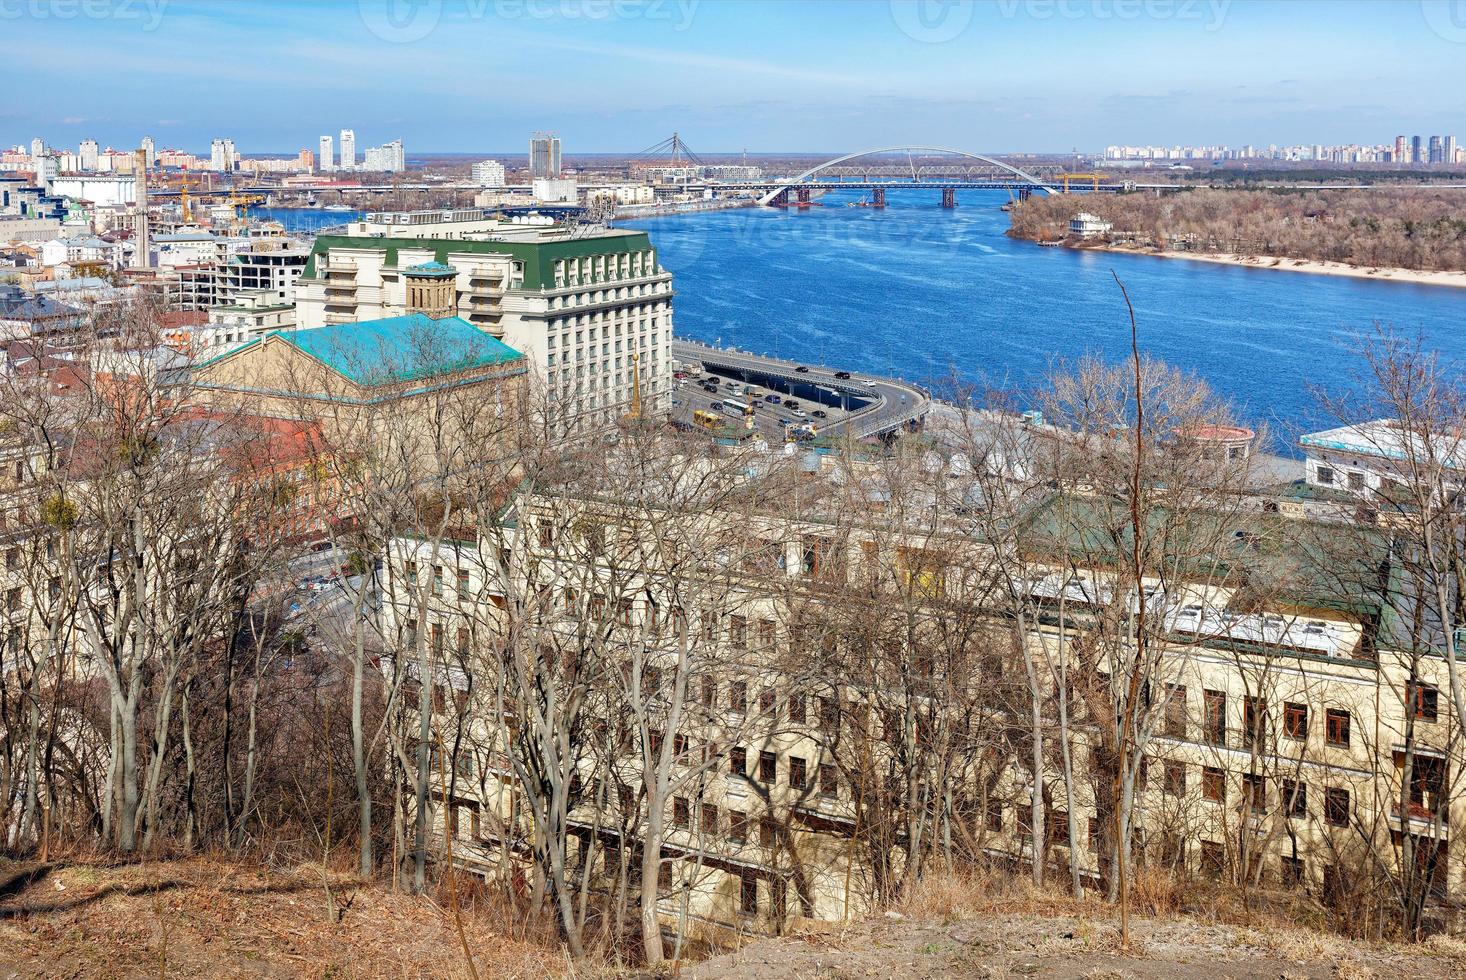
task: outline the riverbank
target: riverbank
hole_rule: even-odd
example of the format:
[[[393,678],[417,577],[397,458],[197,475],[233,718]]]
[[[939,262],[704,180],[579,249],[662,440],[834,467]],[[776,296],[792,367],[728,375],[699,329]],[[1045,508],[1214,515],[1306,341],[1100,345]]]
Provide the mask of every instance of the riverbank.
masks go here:
[[[1335,262],[1274,256],[1257,256],[1222,253],[1210,254],[1168,251],[1148,247],[1084,244],[1068,246],[1079,250],[1111,252],[1204,262],[1258,269],[1265,269],[1424,285],[1466,287],[1466,272],[1419,270],[1383,267],[1364,267]]]
[[[646,205],[618,205],[613,221],[638,220],[643,218],[689,214],[753,207],[758,203],[755,198],[744,198],[728,199],[724,198],[710,201],[668,202]]]

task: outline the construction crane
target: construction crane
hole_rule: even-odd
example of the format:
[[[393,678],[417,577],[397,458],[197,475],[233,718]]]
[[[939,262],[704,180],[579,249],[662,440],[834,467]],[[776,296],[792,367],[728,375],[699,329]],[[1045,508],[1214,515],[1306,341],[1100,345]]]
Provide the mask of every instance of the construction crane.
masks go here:
[[[249,207],[265,203],[262,197],[242,194],[232,188],[227,202],[232,208],[230,223],[230,235],[237,235],[246,222],[245,213]]]
[[[182,221],[185,225],[192,224],[193,219],[191,210],[189,176],[187,167],[185,164],[182,170],[182,179],[180,191],[181,213]]]
[[[1103,175],[1096,173],[1075,173],[1061,172],[1055,176],[1062,184],[1063,193],[1069,193],[1070,182],[1091,182],[1091,191],[1098,191]]]

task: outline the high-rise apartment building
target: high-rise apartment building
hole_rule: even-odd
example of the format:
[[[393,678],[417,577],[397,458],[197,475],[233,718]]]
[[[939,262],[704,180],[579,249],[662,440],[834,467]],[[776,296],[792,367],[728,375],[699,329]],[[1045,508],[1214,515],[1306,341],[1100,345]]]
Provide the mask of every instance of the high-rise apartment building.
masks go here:
[[[32,139],[30,146],[30,155],[33,161],[38,159],[44,155],[46,147],[43,139],[38,137]]]
[[[144,136],[141,142],[141,147],[144,152],[147,167],[151,168],[155,166],[157,161],[157,157],[154,139],[150,136]]]
[[[1393,162],[1398,163],[1402,163],[1409,162],[1408,158],[1409,148],[1407,137],[1403,135],[1398,135],[1395,139],[1393,157]]]
[[[531,178],[558,178],[561,172],[561,154],[560,139],[556,135],[549,133],[536,133],[531,137],[529,159]]]
[[[1426,162],[1424,142],[1421,136],[1417,135],[1411,138],[1410,157],[1410,163],[1419,163]]]
[[[333,138],[329,135],[323,135],[319,138],[318,163],[320,171],[327,172],[334,170],[335,166],[333,144]]]
[[[354,130],[342,129],[339,134],[340,144],[340,158],[339,165],[341,169],[354,169],[356,165]]]
[[[211,146],[210,169],[217,172],[231,172],[236,168],[237,154],[232,139],[219,138],[213,140]]]
[[[1457,138],[1453,135],[1445,136],[1444,161],[1447,165],[1453,165],[1458,163],[1458,155]]]
[[[1428,149],[1428,162],[1432,164],[1444,163],[1445,161],[1443,136],[1434,135],[1429,138]]]
[[[298,158],[298,162],[301,169],[306,172],[313,172],[315,169],[315,154],[307,148],[304,148],[299,151]]]
[[[83,139],[79,145],[80,170],[87,172],[96,172],[98,168],[99,147],[97,141],[93,139]]]
[[[496,160],[485,160],[472,165],[471,178],[474,183],[483,187],[496,188],[504,187],[506,183],[505,167]]]

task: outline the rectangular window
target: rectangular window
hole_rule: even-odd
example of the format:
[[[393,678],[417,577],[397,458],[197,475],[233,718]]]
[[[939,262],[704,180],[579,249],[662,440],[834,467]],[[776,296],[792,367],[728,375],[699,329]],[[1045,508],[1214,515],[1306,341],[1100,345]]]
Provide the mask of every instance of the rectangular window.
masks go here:
[[[471,595],[469,583],[469,574],[467,570],[457,570],[457,583],[458,597],[465,600],[469,599]]]
[[[1303,740],[1307,739],[1309,713],[1307,705],[1293,702],[1286,702],[1284,708],[1284,733],[1287,738],[1298,740]]]
[[[1365,478],[1363,473],[1352,471],[1347,474],[1347,480],[1349,489],[1353,491],[1361,491],[1365,489]]]
[[[1167,685],[1167,700],[1164,718],[1164,734],[1168,737],[1182,739],[1187,738],[1187,688],[1183,685]]]
[[[1346,709],[1330,709],[1326,710],[1326,740],[1329,745],[1339,747],[1346,747],[1350,746],[1351,728],[1351,721],[1350,714]]]
[[[832,697],[820,697],[818,707],[820,726],[823,733],[834,734],[838,732],[839,720],[839,712],[838,701]]]
[[[700,682],[701,690],[701,703],[706,708],[711,709],[716,705],[717,684],[716,679],[711,677],[703,677]]]
[[[731,840],[739,843],[746,841],[748,829],[748,817],[746,812],[742,810],[730,810],[728,815],[729,819],[729,836]]]
[[[758,894],[757,879],[752,872],[744,871],[741,876],[740,893],[740,911],[747,915],[755,915],[758,911]]]
[[[731,711],[742,713],[747,711],[747,681],[737,680],[730,685],[730,692],[729,707]]]
[[[1283,885],[1291,888],[1301,886],[1304,880],[1304,863],[1302,859],[1285,856],[1280,859],[1280,877]]]
[[[690,806],[687,797],[676,796],[673,801],[673,823],[674,827],[685,829],[689,827],[690,821]]]
[[[1226,798],[1226,775],[1223,769],[1213,767],[1204,767],[1202,785],[1203,797],[1208,800],[1225,804]]]
[[[748,634],[748,622],[745,616],[735,614],[729,617],[729,642],[731,647],[736,650],[747,650]]]
[[[1259,697],[1251,696],[1245,696],[1243,706],[1244,744],[1249,746],[1266,744],[1266,705],[1264,700]]]
[[[833,764],[820,764],[819,769],[819,792],[823,796],[832,798],[838,796],[838,776],[836,768]]]
[[[766,817],[759,820],[759,844],[764,847],[774,847],[778,837],[778,823],[771,818]]]
[[[1281,783],[1282,803],[1285,812],[1289,818],[1300,819],[1307,817],[1307,786],[1299,781],[1284,778]]]
[[[701,807],[701,813],[700,828],[702,833],[706,835],[716,835],[719,828],[719,816],[718,807],[713,804],[703,803]]]
[[[787,701],[789,721],[794,724],[801,725],[806,723],[805,701],[802,694],[791,693]]]
[[[1415,716],[1419,720],[1430,722],[1436,722],[1438,718],[1438,690],[1434,685],[1411,683],[1411,699]]]
[[[1260,775],[1246,772],[1242,777],[1244,801],[1255,813],[1263,813],[1266,809],[1266,794],[1265,783]]]
[[[1323,466],[1318,466],[1315,470],[1315,476],[1316,482],[1322,485],[1332,485],[1334,481],[1334,474],[1332,468]]]
[[[1201,845],[1201,871],[1203,875],[1213,879],[1220,879],[1224,873],[1226,862],[1226,846],[1219,842],[1202,840]]]
[[[730,773],[738,776],[742,776],[746,774],[747,756],[747,750],[742,747],[733,747],[730,751]]]
[[[1164,765],[1163,788],[1165,794],[1179,798],[1185,794],[1186,778],[1186,767],[1184,763],[1172,761],[1167,761]]]
[[[759,781],[772,786],[776,779],[777,767],[777,757],[773,752],[761,751],[759,758]]]
[[[773,714],[775,707],[776,691],[771,687],[766,687],[761,690],[759,697],[759,709],[762,714]]]
[[[1325,790],[1324,813],[1326,823],[1332,826],[1345,827],[1349,825],[1350,811],[1350,794],[1348,789],[1332,787]]]
[[[791,757],[789,761],[788,774],[788,783],[791,789],[804,790],[806,783],[806,760],[799,757]]]
[[[1214,745],[1225,745],[1227,726],[1227,695],[1224,691],[1206,690],[1204,694],[1204,736],[1206,743]]]

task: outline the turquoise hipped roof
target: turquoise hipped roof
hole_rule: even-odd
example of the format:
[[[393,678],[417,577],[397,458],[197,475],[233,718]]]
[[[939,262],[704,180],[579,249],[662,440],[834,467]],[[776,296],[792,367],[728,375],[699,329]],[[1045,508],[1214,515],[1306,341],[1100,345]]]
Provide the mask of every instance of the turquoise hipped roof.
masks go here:
[[[419,312],[395,317],[303,329],[276,331],[269,334],[293,346],[352,381],[365,386],[373,386],[411,382],[524,360],[524,355],[459,317],[435,319]]]

